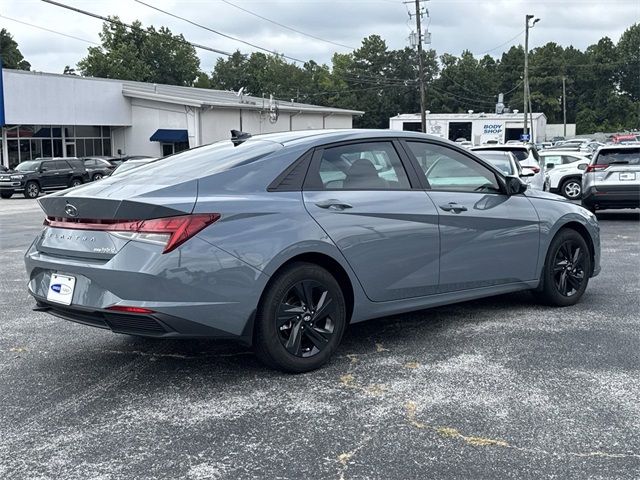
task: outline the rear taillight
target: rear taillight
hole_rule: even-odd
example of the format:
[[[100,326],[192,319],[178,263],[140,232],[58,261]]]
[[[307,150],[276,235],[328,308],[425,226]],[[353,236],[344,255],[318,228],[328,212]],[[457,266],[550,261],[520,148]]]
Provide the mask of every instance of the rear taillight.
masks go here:
[[[107,310],[125,313],[144,314],[151,314],[155,311],[145,308],[141,307],[130,306],[118,305],[114,305],[106,308]]]
[[[143,220],[108,220],[86,219],[74,219],[47,217],[44,224],[49,227],[81,230],[108,231],[120,237],[131,240],[137,240],[164,245],[163,253],[169,253],[212,223],[216,222],[220,217],[219,213],[211,214],[198,214]]]
[[[600,171],[607,169],[610,165],[594,164],[592,165],[588,165],[585,171],[585,173]]]

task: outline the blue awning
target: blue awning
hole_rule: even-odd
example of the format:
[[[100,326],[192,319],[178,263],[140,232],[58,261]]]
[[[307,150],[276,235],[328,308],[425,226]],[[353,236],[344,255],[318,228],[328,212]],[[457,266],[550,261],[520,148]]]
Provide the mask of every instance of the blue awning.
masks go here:
[[[150,141],[164,142],[169,143],[188,142],[188,130],[172,129],[159,129],[150,137]]]

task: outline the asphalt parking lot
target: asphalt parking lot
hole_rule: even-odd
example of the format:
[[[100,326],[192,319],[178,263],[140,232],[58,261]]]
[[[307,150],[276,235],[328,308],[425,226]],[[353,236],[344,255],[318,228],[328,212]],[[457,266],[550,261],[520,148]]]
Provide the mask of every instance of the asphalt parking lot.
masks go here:
[[[30,311],[33,303],[27,293],[22,254],[41,227],[42,214],[34,201],[17,198],[0,201],[0,242],[3,264],[0,286],[0,478],[81,479],[178,478],[201,479],[233,478],[308,479],[437,478],[638,478],[640,467],[640,220],[639,211],[599,212],[602,231],[602,274],[592,280],[580,304],[562,310],[538,306],[528,293],[513,294],[388,318],[351,327],[333,361],[326,368],[304,375],[283,375],[263,367],[245,347],[204,341],[157,341],[117,335]]]

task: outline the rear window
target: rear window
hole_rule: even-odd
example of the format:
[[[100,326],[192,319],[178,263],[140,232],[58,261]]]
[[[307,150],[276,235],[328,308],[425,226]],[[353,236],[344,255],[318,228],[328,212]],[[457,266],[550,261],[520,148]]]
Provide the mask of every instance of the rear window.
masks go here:
[[[510,152],[520,161],[526,160],[528,157],[528,152],[526,148],[508,147],[493,147],[490,149],[482,149],[477,151],[477,153],[487,151],[491,151]]]
[[[155,161],[144,169],[141,169],[142,175],[164,175],[175,176],[177,172],[193,172],[200,176],[204,176],[222,172],[232,168],[251,163],[283,148],[282,144],[278,143],[250,139],[236,146],[229,140],[220,141],[213,144],[195,148]],[[131,172],[134,177],[139,172]]]
[[[635,149],[619,149],[621,150],[613,149],[602,150],[598,153],[594,163],[600,165],[607,165],[615,163],[634,165],[640,165],[640,148]]]
[[[512,175],[517,172],[514,172],[507,152],[480,152],[480,157],[484,159],[499,170],[506,175]]]

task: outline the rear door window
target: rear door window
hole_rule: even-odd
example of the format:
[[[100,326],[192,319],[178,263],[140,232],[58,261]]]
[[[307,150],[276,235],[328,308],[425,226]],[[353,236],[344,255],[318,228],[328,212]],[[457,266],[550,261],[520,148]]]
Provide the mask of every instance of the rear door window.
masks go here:
[[[542,157],[545,165],[546,166],[553,163],[554,167],[563,164],[562,156],[558,155],[553,156],[549,155],[550,156],[546,156]]]
[[[310,171],[310,176],[309,188],[328,190],[387,190],[410,189],[409,181],[399,156],[391,142],[366,142],[324,149],[318,166],[312,168],[318,168],[317,172]]]

